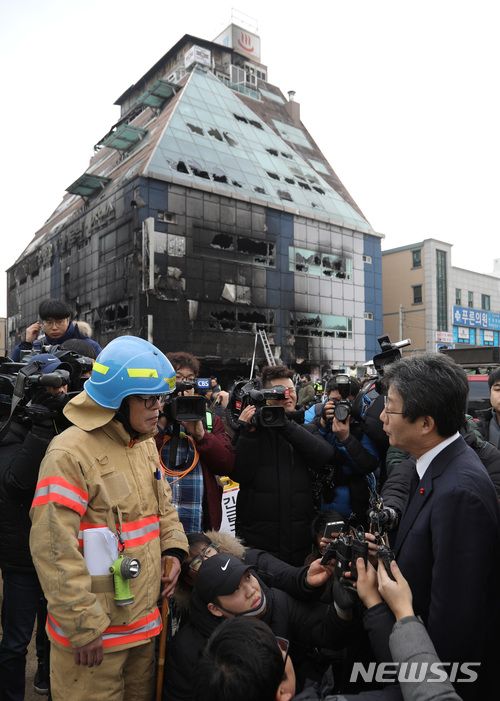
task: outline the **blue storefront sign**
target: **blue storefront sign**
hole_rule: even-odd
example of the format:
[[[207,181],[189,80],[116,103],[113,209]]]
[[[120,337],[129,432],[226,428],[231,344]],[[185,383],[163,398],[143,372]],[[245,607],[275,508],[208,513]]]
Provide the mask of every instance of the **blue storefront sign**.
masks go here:
[[[453,309],[453,324],[457,326],[463,326],[486,329],[493,330],[500,330],[500,314],[486,311],[454,306]]]
[[[473,345],[485,345],[498,346],[500,338],[500,314],[486,311],[453,306],[453,340],[454,344],[458,344],[463,343]]]

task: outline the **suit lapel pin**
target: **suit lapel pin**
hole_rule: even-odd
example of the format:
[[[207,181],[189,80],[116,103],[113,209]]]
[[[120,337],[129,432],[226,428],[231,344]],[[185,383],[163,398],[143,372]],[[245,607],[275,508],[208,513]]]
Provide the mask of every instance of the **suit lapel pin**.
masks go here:
[[[423,495],[425,491],[425,490],[424,488],[420,488],[420,490],[419,490],[421,495]]]

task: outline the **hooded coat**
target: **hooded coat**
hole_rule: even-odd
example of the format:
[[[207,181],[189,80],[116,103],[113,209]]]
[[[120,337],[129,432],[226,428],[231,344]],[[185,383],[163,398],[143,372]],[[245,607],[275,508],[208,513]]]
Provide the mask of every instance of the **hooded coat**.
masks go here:
[[[72,339],[82,339],[89,343],[94,349],[97,356],[101,352],[101,348],[99,344],[79,329],[78,323],[70,322],[67,330],[64,335],[56,339],[52,338],[46,334],[32,343],[24,341],[16,345],[11,355],[12,361],[17,362],[21,359],[21,351],[30,351],[33,349],[40,351],[42,345],[61,345],[64,341]]]
[[[188,552],[187,540],[170,499],[170,488],[158,468],[158,455],[152,434],[142,434],[133,440],[123,424],[116,419],[114,410],[102,408],[83,391],[65,407],[64,413],[73,425],[52,441],[43,460],[31,512],[32,524],[30,543],[34,563],[48,603],[48,632],[52,643],[79,648],[104,635],[104,652],[135,646],[156,635],[161,629],[161,619],[157,606],[160,591],[161,557],[165,550]],[[118,607],[114,600],[113,575],[91,576],[84,559],[83,530],[104,526],[120,534],[125,546],[124,556],[138,558],[141,565],[139,577],[129,580],[133,604]]]

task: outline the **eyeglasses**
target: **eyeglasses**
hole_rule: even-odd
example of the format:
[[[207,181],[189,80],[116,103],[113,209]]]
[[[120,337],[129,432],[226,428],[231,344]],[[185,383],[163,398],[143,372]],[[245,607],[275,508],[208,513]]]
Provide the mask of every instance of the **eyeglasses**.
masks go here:
[[[289,653],[289,641],[286,639],[281,637],[275,636],[275,638],[280,649],[285,654],[283,660],[284,660],[283,665],[283,675],[285,675],[286,664],[288,659]]]
[[[176,380],[180,382],[187,382],[194,383],[196,379],[197,378],[193,375],[186,376],[182,374],[177,372],[176,375]]]
[[[388,415],[394,414],[397,415],[402,415],[405,413],[401,411],[394,411],[387,409],[387,403],[388,397],[386,396],[384,396],[384,412]]]
[[[142,400],[146,409],[152,409],[157,402],[164,403],[169,395],[168,392],[164,394],[148,395],[131,395],[136,398]]]
[[[198,571],[203,561],[216,554],[219,552],[219,548],[213,543],[211,543],[202,550],[201,554],[193,559],[188,567],[194,571]]]
[[[45,326],[52,326],[61,327],[67,324],[69,319],[66,318],[62,319],[43,319],[41,323]]]

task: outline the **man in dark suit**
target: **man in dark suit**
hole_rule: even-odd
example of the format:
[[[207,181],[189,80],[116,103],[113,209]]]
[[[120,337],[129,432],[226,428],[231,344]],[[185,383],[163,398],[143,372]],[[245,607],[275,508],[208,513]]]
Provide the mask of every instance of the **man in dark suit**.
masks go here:
[[[500,607],[500,508],[493,485],[481,461],[458,433],[464,421],[468,386],[466,373],[449,358],[441,354],[425,353],[404,358],[385,369],[384,382],[388,389],[385,407],[381,417],[391,445],[409,451],[416,459],[416,489],[410,497],[401,521],[394,549],[397,561],[413,592],[415,612],[423,618],[441,661],[459,664],[446,668],[463,699],[491,698],[492,663],[500,659],[500,630],[498,626]],[[469,669],[480,673],[478,682],[457,683],[466,676],[458,665],[465,662],[481,662]]]

